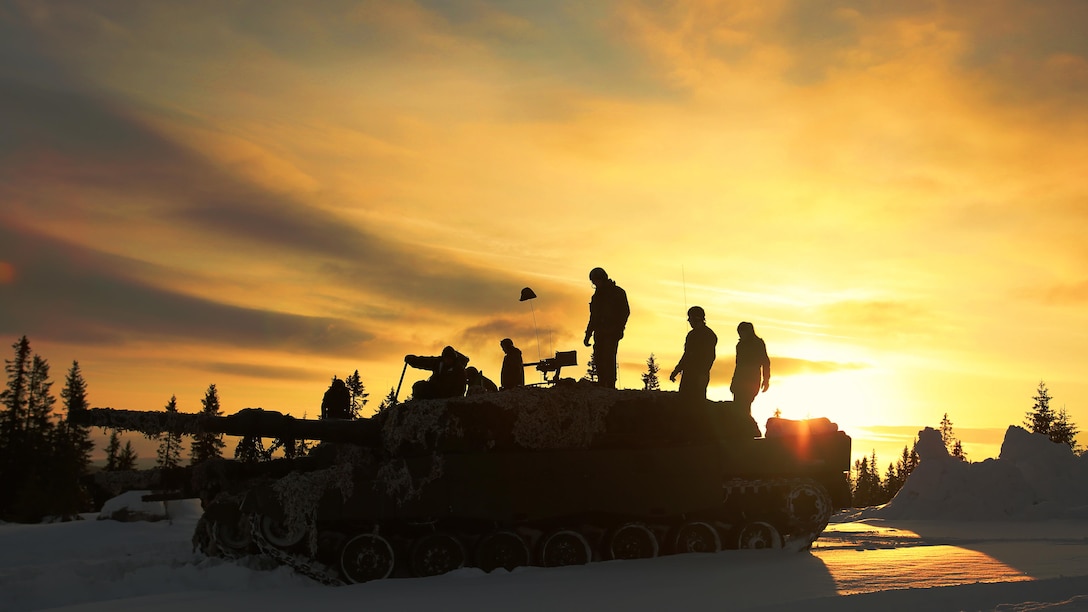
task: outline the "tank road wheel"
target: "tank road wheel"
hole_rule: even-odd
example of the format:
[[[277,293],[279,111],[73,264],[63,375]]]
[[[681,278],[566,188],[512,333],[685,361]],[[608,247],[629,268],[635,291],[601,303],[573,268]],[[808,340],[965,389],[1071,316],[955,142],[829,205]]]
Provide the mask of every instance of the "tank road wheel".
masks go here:
[[[775,549],[782,548],[784,544],[779,531],[769,523],[761,521],[752,521],[744,524],[739,530],[737,539],[738,549]]]
[[[290,525],[281,520],[265,515],[260,518],[260,531],[267,541],[278,548],[285,549],[299,544],[306,537],[308,530],[304,524],[298,523]]]
[[[476,545],[475,556],[475,565],[486,572],[490,572],[500,567],[504,568],[509,571],[517,567],[530,565],[530,550],[524,539],[514,532],[506,530],[492,532],[482,537]]]
[[[827,524],[832,513],[832,501],[826,489],[818,483],[810,481],[803,481],[793,485],[786,497],[786,513],[792,527],[800,531],[819,531]]]
[[[640,559],[657,557],[659,550],[659,545],[657,539],[652,531],[642,523],[633,522],[620,525],[611,532],[608,538],[608,554],[611,559]]]
[[[540,545],[540,563],[546,567],[552,567],[587,564],[592,558],[592,553],[590,545],[584,536],[579,532],[567,529],[561,529],[552,532],[543,539]]]
[[[721,550],[721,539],[716,529],[708,523],[699,521],[691,521],[681,524],[677,529],[673,541],[674,552],[678,554],[699,552],[714,553]]]
[[[465,549],[461,542],[454,536],[443,533],[432,533],[418,539],[413,545],[410,560],[412,570],[415,575],[421,577],[440,575],[463,567],[466,559]]]
[[[225,554],[234,555],[247,553],[252,542],[252,537],[249,516],[239,512],[233,520],[224,517],[211,523],[211,532],[214,542]]]
[[[342,574],[348,582],[359,583],[387,578],[392,574],[395,562],[395,555],[392,545],[384,538],[377,534],[362,534],[353,538],[346,543],[341,553],[341,566]]]

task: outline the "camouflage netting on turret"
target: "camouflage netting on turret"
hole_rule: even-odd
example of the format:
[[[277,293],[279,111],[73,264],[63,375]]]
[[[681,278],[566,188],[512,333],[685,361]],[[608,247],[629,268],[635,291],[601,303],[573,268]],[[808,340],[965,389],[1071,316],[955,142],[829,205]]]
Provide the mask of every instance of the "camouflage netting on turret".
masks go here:
[[[381,435],[383,450],[396,456],[442,451],[528,450],[645,447],[704,442],[719,438],[757,437],[760,431],[749,415],[735,410],[730,402],[707,402],[685,403],[676,392],[607,389],[588,382],[565,380],[551,388],[525,387],[461,398],[413,401],[396,406],[383,416]]]

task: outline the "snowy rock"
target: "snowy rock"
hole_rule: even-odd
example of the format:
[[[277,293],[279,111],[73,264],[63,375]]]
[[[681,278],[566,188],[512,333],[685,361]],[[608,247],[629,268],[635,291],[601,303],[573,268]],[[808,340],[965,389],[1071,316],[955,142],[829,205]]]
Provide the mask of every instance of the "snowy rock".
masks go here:
[[[167,512],[163,502],[146,502],[141,499],[145,495],[150,494],[150,491],[129,491],[107,501],[99,512],[98,520],[115,520],[124,522],[135,521],[155,521],[167,519]]]
[[[920,432],[917,446],[920,462],[897,495],[887,504],[866,514],[880,518],[974,520],[1034,520],[1087,518],[1088,512],[1088,458],[1076,456],[1067,445],[1053,443],[1046,436],[1031,433],[1012,425],[1007,431],[999,458],[973,463],[959,460],[949,456],[938,431],[928,427]]]

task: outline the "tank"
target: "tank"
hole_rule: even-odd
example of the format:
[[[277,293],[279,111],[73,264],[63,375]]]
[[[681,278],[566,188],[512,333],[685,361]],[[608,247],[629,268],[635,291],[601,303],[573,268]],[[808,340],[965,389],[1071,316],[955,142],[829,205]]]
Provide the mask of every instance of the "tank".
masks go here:
[[[193,541],[205,554],[230,557],[261,553],[325,584],[355,583],[391,577],[430,576],[467,566],[489,571],[528,565],[557,566],[737,548],[808,549],[824,528],[834,510],[849,504],[850,438],[827,419],[794,420],[770,419],[764,436],[750,415],[727,401],[685,402],[676,392],[604,389],[590,382],[561,379],[548,386],[530,386],[452,399],[410,401],[393,406],[366,420],[301,420],[271,411],[250,408],[226,417],[97,408],[69,416],[82,424],[141,431],[146,434],[212,432],[244,436],[320,441],[306,457],[253,463],[217,459],[188,470],[184,477],[174,476],[178,495],[199,495],[205,510]]]

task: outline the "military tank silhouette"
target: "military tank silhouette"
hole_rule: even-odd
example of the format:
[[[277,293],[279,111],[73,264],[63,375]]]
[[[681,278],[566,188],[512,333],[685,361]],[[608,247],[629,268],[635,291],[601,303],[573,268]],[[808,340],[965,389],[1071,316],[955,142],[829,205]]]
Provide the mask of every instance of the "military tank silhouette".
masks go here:
[[[771,419],[764,437],[747,411],[737,411],[730,402],[685,403],[676,392],[603,389],[589,382],[561,379],[546,387],[529,386],[467,397],[402,402],[368,419],[349,421],[298,419],[274,412],[251,408],[226,417],[97,408],[69,415],[82,424],[138,431],[148,434],[206,432],[321,441],[307,457],[259,463],[217,460],[197,466],[175,482],[180,495],[199,495],[205,511],[193,540],[206,554],[233,557],[259,552],[326,584],[355,583],[390,577],[436,575],[466,566],[490,570],[530,565],[553,566],[735,548],[807,549],[825,527],[834,509],[849,504],[850,438],[826,419],[799,421]]]

